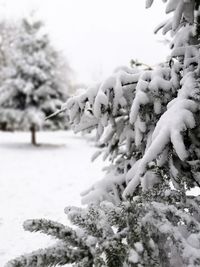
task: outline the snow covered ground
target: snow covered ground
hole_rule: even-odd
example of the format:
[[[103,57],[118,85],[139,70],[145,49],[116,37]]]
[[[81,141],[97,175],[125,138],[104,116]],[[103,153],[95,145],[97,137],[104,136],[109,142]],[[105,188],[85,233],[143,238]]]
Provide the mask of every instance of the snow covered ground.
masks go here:
[[[29,144],[30,137],[30,133],[4,133],[0,132],[0,266],[4,266],[7,261],[19,255],[29,252],[33,250],[53,244],[54,240],[42,234],[25,232],[22,227],[24,220],[34,218],[44,218],[56,220],[66,224],[67,220],[63,210],[68,205],[80,205],[80,192],[88,188],[94,182],[102,177],[102,168],[103,164],[100,158],[93,163],[89,160],[96,149],[93,142],[88,138],[83,138],[79,135],[75,135],[70,131],[67,132],[44,132],[38,133],[38,142],[44,144],[38,147],[34,147]]]

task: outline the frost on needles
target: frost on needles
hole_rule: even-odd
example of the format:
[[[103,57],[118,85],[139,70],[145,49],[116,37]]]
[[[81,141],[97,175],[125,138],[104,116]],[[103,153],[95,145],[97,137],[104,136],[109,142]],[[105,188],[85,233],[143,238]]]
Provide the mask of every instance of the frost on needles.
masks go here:
[[[67,263],[72,263],[76,266],[87,267],[97,266],[120,267],[177,267],[200,266],[200,196],[188,196],[187,191],[192,188],[200,185],[200,122],[199,118],[200,90],[200,34],[200,16],[199,9],[200,1],[190,0],[168,0],[166,4],[166,12],[173,14],[168,20],[160,24],[156,30],[162,30],[164,34],[168,32],[172,33],[171,52],[168,62],[162,64],[151,70],[132,68],[118,68],[114,74],[99,85],[93,86],[80,95],[70,98],[63,108],[68,110],[71,122],[76,132],[95,129],[98,143],[100,148],[96,155],[102,154],[111,161],[107,168],[105,177],[82,194],[84,204],[88,204],[86,208],[68,207],[66,212],[74,227],[70,228],[60,224],[42,219],[25,222],[25,230],[38,231],[53,236],[59,240],[53,247],[37,251],[10,261],[6,266],[10,267],[27,266],[61,266]],[[148,0],[145,6],[150,7],[154,1]]]

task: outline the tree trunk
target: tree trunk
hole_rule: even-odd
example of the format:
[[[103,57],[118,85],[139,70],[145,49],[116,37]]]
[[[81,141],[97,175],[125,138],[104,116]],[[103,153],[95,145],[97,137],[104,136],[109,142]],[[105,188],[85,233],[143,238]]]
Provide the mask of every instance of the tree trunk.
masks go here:
[[[31,141],[32,145],[36,146],[37,145],[36,140],[36,129],[34,124],[30,127],[31,133]]]

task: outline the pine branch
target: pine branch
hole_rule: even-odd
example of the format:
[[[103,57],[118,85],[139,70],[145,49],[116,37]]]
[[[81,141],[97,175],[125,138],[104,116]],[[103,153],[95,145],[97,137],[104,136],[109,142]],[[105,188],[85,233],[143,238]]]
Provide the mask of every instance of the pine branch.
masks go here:
[[[85,250],[75,249],[71,249],[67,247],[63,244],[59,243],[54,246],[49,248],[43,249],[38,250],[30,254],[25,255],[15,259],[9,262],[4,266],[7,267],[34,267],[51,266],[64,265],[70,263],[78,262],[84,259],[85,257],[88,261],[88,266],[92,266],[91,261],[92,263],[92,258],[89,252]]]
[[[54,221],[43,219],[38,219],[40,220],[34,219],[36,220],[28,220],[24,222],[24,229],[31,232],[39,232],[55,237],[55,238],[63,240],[63,241],[68,243],[71,247],[72,244],[72,246],[85,247],[83,246],[81,238],[78,237],[76,233],[72,228],[65,226],[62,224]]]

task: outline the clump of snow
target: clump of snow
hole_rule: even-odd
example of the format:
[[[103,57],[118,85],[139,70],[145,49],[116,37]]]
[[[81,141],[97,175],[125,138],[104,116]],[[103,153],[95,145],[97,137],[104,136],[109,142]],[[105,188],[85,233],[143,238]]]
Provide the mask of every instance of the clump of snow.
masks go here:
[[[134,245],[137,251],[137,252],[142,253],[144,249],[144,248],[141,242],[136,242]]]
[[[187,238],[187,242],[193,247],[199,249],[200,247],[200,235],[198,239],[196,234],[189,234],[191,235]]]
[[[133,249],[131,249],[129,253],[129,257],[128,258],[129,262],[133,263],[137,263],[139,260],[139,256],[137,252]]]

